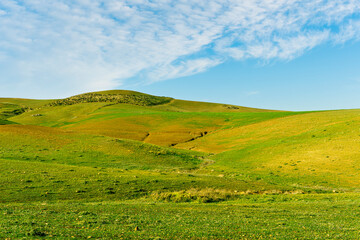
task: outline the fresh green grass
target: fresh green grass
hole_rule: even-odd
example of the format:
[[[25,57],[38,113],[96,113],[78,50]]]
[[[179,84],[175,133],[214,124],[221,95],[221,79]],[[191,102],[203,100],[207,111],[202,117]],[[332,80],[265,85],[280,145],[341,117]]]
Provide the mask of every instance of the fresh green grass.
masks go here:
[[[48,100],[0,99],[0,217],[0,238],[16,239],[21,238],[37,239],[43,237],[63,239],[106,238],[165,239],[359,239],[358,215],[360,184],[360,110],[325,111],[315,112],[289,112],[273,111],[220,104],[185,101],[148,95],[130,91],[106,91],[81,95],[62,100]]]
[[[184,204],[165,203],[141,200],[120,202],[119,201],[103,202],[66,201],[54,202],[45,200],[41,202],[0,204],[0,238],[20,239],[18,238],[35,239],[43,238],[50,239],[87,239],[195,239],[360,239],[360,218],[358,212],[360,206],[359,195],[353,194],[319,194],[317,195],[282,195],[248,196],[236,201],[214,204],[182,203]]]
[[[20,99],[4,98],[0,98],[0,125],[8,124],[12,124],[15,122],[7,121],[6,120],[6,119],[22,114],[27,111],[33,110],[43,105],[49,101],[44,100],[40,100]]]
[[[7,122],[5,120],[9,118],[20,114],[24,112],[24,109],[18,105],[9,103],[0,103],[0,121],[1,119],[3,123]]]
[[[116,139],[108,137],[78,134],[50,128],[42,127],[14,125],[8,126],[0,126],[0,151],[2,159],[21,160],[34,162],[54,163],[81,166],[102,167],[106,167],[128,169],[147,169],[151,170],[172,169],[176,170],[180,169],[192,169],[200,165],[205,154],[178,149],[174,149],[128,140],[120,139]]]
[[[225,192],[245,191],[249,188],[259,190],[262,186],[257,186],[241,181],[230,180],[219,177],[214,177],[203,175],[196,175],[185,172],[139,170],[135,169],[130,170],[111,168],[79,166],[75,166],[52,163],[46,163],[25,161],[7,160],[1,159],[0,164],[2,170],[0,188],[2,193],[0,197],[0,202],[6,203],[15,202],[27,202],[47,200],[74,200],[78,199],[90,201],[134,199],[141,197],[156,198],[154,194],[174,192],[180,191],[184,189],[206,189],[210,186],[216,189],[221,189]],[[198,198],[193,201],[200,201],[216,197],[217,201],[222,201],[241,196],[237,195],[231,194],[224,197],[214,194],[211,192],[199,192]]]
[[[166,110],[159,110],[158,108],[137,106],[128,104],[120,104],[110,105],[107,103],[85,103],[70,105],[50,107],[44,107],[37,110],[31,111],[12,118],[9,120],[22,124],[64,128],[85,133],[137,140],[164,146],[174,145],[185,142],[198,137],[202,134],[211,132],[221,129],[227,129],[252,124],[277,118],[281,118],[292,115],[297,115],[303,113],[285,112],[257,112],[253,113],[245,112],[181,112]]]
[[[155,106],[153,108],[165,111],[186,112],[277,112],[277,111],[262,109],[244,107],[225,104],[222,104],[203,102],[188,101],[175,99],[166,104]]]
[[[357,127],[360,122],[359,110],[317,112],[280,118],[217,132],[178,147],[192,147],[192,149],[200,151],[205,149],[207,151],[220,152],[212,158],[215,162],[211,167],[225,172],[229,175],[248,175],[265,182],[281,185],[286,184],[299,187],[325,189],[346,189],[351,191],[359,189],[360,179],[360,155],[357,150],[360,146],[360,135]]]
[[[17,123],[13,122],[3,119],[0,119],[0,125],[16,124]]]
[[[36,109],[40,108],[53,101],[55,100],[38,100],[32,99],[14,98],[0,98],[0,106],[4,104],[8,104],[15,105],[22,107],[27,107],[32,109]]]
[[[313,112],[278,112],[236,108],[232,106],[227,113],[220,109],[226,105],[175,100],[169,103],[157,106],[140,106],[128,104],[109,104],[105,102],[82,103],[62,106],[44,106],[8,119],[13,122],[26,125],[14,127],[6,126],[0,132],[4,136],[0,140],[4,159],[23,160],[71,165],[125,169],[183,171],[187,171],[191,174],[208,176],[211,178],[221,176],[228,180],[245,182],[249,185],[282,191],[297,189],[313,191],[357,191],[359,184],[359,167],[360,155],[357,150],[360,145],[360,138],[356,126],[360,121],[359,110]],[[101,95],[112,94],[139,94],[141,93],[113,92],[102,92]],[[183,111],[175,111],[174,106],[183,107]],[[158,145],[149,145],[130,140],[135,140]],[[47,126],[42,128],[28,125]],[[219,111],[211,113],[210,109]],[[187,149],[192,151],[181,151]]]

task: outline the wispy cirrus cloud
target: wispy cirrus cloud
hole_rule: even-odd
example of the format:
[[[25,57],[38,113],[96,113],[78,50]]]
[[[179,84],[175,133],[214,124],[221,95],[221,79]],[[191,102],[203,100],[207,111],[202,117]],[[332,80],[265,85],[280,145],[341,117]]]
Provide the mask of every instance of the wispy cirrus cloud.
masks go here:
[[[47,96],[58,95],[60,91],[65,95],[86,91],[114,88],[140,75],[148,83],[199,73],[230,59],[241,60],[251,58],[264,60],[279,59],[290,60],[323,43],[332,43],[337,44],[360,39],[360,0],[271,0],[267,1],[253,0],[212,0],[206,1],[184,0],[159,0],[155,1],[145,0],[77,0],[73,1],[63,0],[48,1],[44,0],[1,0],[0,5],[0,73],[1,95],[15,94],[26,89],[29,95]]]
[[[258,95],[261,93],[258,91],[249,91],[251,92],[246,92],[245,95],[247,96],[251,96]]]

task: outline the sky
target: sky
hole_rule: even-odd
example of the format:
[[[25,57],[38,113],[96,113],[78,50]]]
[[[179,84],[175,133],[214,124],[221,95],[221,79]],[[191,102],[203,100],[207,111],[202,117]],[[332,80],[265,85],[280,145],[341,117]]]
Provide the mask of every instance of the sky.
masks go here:
[[[182,99],[225,103],[251,107],[286,110],[315,110],[360,108],[360,0],[175,0],[21,0],[0,0],[0,97],[17,97],[42,99],[61,98],[85,92],[114,89],[127,89]]]

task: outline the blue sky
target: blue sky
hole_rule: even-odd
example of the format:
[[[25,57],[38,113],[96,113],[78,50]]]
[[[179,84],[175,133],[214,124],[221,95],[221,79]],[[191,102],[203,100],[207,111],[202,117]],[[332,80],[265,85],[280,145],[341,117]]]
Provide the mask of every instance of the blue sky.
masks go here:
[[[169,0],[109,0],[105,1],[95,0],[29,0],[25,1],[1,0],[0,5],[0,97],[59,98],[84,92],[109,89],[129,89],[184,99],[227,103],[253,107],[289,110],[307,110],[360,108],[360,0],[210,0],[206,1],[184,0],[173,1]]]
[[[319,46],[290,61],[284,61],[274,60],[268,64],[257,60],[233,61],[222,64],[197,75],[165,81],[145,86],[129,87],[130,89],[153,93],[159,95],[168,94],[177,98],[235,104],[253,107],[288,110],[315,110],[338,109],[360,108],[360,42],[350,42],[344,45],[332,46]]]

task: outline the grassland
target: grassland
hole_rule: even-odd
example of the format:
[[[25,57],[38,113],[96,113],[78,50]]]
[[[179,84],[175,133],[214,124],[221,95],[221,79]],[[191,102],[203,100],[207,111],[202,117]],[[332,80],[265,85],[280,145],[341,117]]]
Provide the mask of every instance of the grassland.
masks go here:
[[[60,202],[52,203],[44,202],[27,204],[21,203],[4,204],[0,211],[1,216],[0,223],[0,235],[13,239],[38,239],[42,238],[55,239],[175,239],[359,239],[360,235],[359,231],[360,225],[358,214],[359,204],[359,195],[321,195],[271,196],[255,196],[240,200],[217,204],[167,203],[160,203],[142,200],[131,201],[73,202]]]
[[[62,100],[0,99],[0,210],[4,217],[0,221],[0,237],[8,239],[50,237],[66,239],[73,237],[77,239],[91,238],[178,239],[190,238],[227,239],[359,239],[359,226],[360,158],[360,110],[323,111],[315,112],[290,112],[255,109],[224,104],[194,102],[154,96],[130,91],[106,91],[79,95]]]

